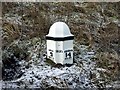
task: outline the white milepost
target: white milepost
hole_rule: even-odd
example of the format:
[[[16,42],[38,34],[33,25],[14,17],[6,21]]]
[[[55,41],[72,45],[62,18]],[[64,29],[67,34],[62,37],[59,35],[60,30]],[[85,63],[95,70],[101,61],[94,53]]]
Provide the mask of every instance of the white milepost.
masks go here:
[[[73,62],[73,43],[74,35],[70,33],[70,29],[69,28],[66,24],[67,23],[61,22],[57,22],[53,24],[50,28],[48,35],[46,35],[47,45],[47,58],[51,59],[53,61],[57,64],[57,63],[64,64],[72,64]]]

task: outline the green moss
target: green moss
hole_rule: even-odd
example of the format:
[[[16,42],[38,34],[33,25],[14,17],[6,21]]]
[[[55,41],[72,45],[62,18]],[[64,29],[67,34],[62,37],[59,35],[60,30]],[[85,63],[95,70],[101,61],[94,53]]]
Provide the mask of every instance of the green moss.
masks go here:
[[[53,66],[57,64],[50,59],[48,57],[45,62],[46,62],[46,64]]]

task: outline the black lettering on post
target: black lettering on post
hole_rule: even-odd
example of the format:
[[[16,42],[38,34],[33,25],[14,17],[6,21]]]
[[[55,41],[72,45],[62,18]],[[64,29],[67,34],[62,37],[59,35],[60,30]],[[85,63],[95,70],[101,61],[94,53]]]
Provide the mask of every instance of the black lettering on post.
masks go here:
[[[69,58],[71,58],[71,52],[68,53]]]
[[[50,52],[50,57],[53,57],[53,52]]]
[[[65,52],[65,59],[70,59],[71,57],[71,52]]]
[[[56,53],[63,53],[63,51],[61,50],[56,50]]]

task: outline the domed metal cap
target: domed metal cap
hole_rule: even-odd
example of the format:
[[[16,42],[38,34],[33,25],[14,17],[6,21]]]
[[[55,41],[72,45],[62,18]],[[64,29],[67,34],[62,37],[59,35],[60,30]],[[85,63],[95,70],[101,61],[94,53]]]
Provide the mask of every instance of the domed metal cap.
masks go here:
[[[74,35],[70,33],[70,30],[66,23],[62,22],[58,22],[54,23],[50,28],[49,33],[50,34],[46,35],[47,40],[48,39],[52,38],[50,39],[54,38],[57,42],[57,40],[60,41],[59,39],[61,38],[61,40],[66,40],[67,37],[67,40],[75,38],[74,37]]]

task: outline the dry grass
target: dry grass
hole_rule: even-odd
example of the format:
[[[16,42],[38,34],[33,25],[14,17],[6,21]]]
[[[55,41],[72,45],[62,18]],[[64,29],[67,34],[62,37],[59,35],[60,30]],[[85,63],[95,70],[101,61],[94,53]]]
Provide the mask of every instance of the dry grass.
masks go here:
[[[3,46],[6,46],[12,42],[16,39],[18,39],[20,36],[21,32],[17,24],[14,24],[10,22],[3,22],[2,28],[3,30],[2,38],[2,42]]]
[[[96,60],[97,64],[97,68],[98,67],[105,69],[106,69],[106,72],[102,73],[104,76],[105,77],[109,78],[111,80],[117,80],[117,79],[119,76],[120,65],[120,61],[118,55],[118,53],[117,52],[113,50],[113,52],[102,52],[98,53],[97,58],[99,59]]]

